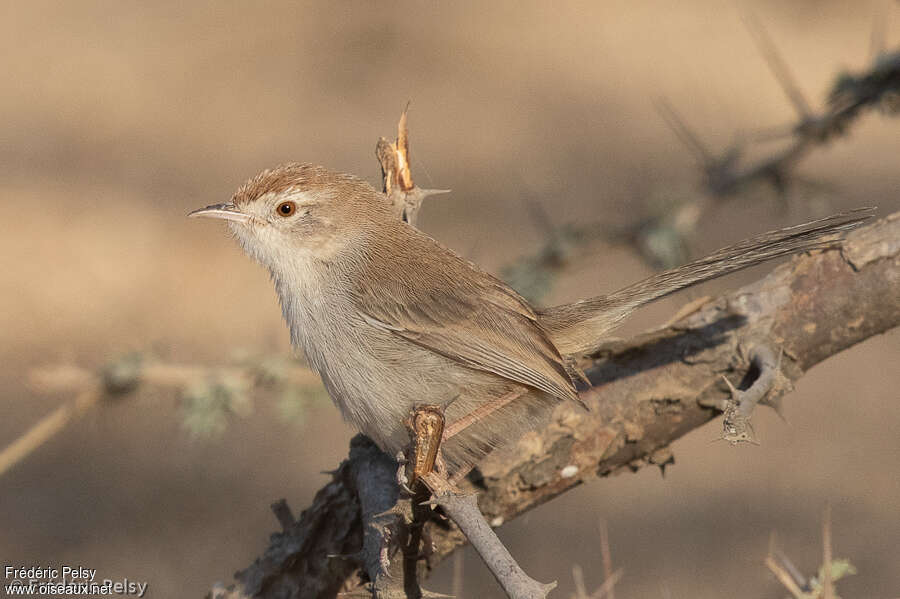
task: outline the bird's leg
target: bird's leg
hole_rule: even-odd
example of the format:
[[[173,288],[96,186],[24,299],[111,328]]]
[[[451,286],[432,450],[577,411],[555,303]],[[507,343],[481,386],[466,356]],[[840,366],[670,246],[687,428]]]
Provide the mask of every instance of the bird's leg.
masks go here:
[[[443,442],[448,440],[470,426],[484,419],[491,414],[504,407],[511,402],[520,397],[526,392],[526,389],[520,387],[500,397],[490,400],[452,423],[443,430]]]
[[[527,391],[523,388],[519,388],[485,403],[452,423],[444,429],[442,442],[445,442],[477,422],[485,418],[520,397]],[[461,468],[447,479],[450,485],[454,486],[464,479],[474,467],[470,465]],[[446,473],[445,469],[441,467],[438,472]],[[443,462],[439,454],[438,459]]]
[[[411,439],[411,457],[407,466],[407,478],[410,488],[415,488],[415,482],[434,471],[446,478],[447,472],[441,453],[441,445],[470,426],[486,418],[526,393],[527,389],[519,387],[510,392],[487,402],[445,427],[443,408],[435,405],[422,405],[415,408],[407,419],[407,424]],[[452,485],[459,483],[471,470],[470,466],[462,469],[446,480]]]

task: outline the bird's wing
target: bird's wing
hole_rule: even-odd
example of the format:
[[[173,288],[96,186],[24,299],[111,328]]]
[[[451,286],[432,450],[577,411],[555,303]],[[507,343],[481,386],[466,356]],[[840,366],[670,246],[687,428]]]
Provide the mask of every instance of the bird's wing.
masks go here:
[[[357,308],[368,323],[471,368],[484,371],[546,392],[559,398],[579,400],[563,358],[538,322],[534,312],[524,299],[506,285],[432,242],[431,251],[442,250],[441,260],[426,260],[412,252],[400,257],[394,255],[389,268],[372,267],[356,281]]]

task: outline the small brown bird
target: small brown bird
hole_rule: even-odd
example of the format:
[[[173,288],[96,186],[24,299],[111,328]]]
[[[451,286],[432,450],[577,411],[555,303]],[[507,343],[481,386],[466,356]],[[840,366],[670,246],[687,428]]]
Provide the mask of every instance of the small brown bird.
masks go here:
[[[307,164],[292,163],[264,171],[244,184],[228,202],[192,212],[190,216],[226,219],[245,252],[270,270],[294,347],[302,350],[345,417],[392,456],[409,442],[404,422],[415,405],[444,405],[447,425],[457,433],[445,440],[443,452],[450,474],[474,463],[493,448],[514,439],[541,422],[560,400],[576,400],[574,359],[600,345],[602,337],[638,307],[672,292],[779,256],[827,246],[827,236],[856,226],[870,216],[870,211],[855,211],[752,238],[676,269],[660,273],[613,294],[538,310],[507,285],[470,263],[425,234],[397,218],[387,197],[356,177]]]

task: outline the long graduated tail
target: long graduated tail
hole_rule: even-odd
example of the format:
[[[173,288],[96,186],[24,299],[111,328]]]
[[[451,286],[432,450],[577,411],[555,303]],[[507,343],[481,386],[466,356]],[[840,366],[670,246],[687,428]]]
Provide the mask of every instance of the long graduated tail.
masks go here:
[[[873,216],[875,208],[860,208],[803,224],[763,234],[716,251],[710,255],[676,268],[659,273],[611,294],[545,309],[540,312],[540,320],[562,355],[577,355],[590,352],[599,346],[603,336],[639,307],[682,289],[779,257],[800,252],[826,248],[835,244],[835,233],[853,229]]]

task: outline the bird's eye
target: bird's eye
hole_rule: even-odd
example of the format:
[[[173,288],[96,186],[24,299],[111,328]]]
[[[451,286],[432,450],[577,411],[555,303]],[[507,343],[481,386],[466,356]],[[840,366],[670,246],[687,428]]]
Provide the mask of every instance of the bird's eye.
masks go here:
[[[291,201],[287,201],[281,203],[277,206],[276,211],[279,215],[284,217],[288,217],[292,215],[296,212],[296,204]]]

